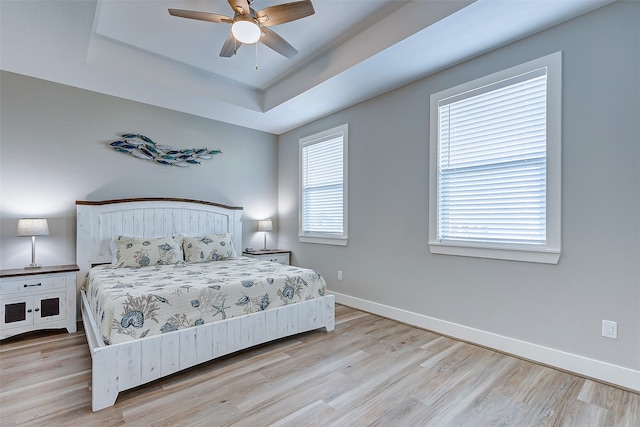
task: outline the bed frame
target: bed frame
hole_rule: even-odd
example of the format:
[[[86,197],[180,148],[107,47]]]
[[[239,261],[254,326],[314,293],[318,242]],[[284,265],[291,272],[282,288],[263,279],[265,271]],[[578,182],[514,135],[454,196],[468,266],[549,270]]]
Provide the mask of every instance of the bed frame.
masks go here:
[[[92,410],[96,411],[114,405],[119,392],[139,386],[201,363],[266,342],[304,332],[322,328],[328,332],[335,328],[334,296],[330,295],[282,307],[118,344],[106,345],[102,342],[98,326],[89,308],[86,293],[81,290],[81,314],[92,358]],[[111,262],[109,243],[112,237],[118,235],[152,238],[178,234],[192,236],[232,232],[234,247],[239,254],[242,250],[242,208],[186,199],[145,198],[113,200],[95,202],[77,201],[77,262],[80,269],[78,275],[79,287],[83,287],[89,270],[92,266]]]

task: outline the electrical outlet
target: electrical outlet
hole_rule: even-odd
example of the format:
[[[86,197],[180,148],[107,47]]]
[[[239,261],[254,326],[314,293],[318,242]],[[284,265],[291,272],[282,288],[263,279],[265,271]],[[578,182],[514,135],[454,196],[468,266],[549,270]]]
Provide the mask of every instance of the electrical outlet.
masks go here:
[[[343,278],[342,271],[338,271],[337,275],[337,279],[340,281],[342,281]]]
[[[602,336],[608,338],[617,339],[617,322],[613,321],[606,320],[602,320]]]

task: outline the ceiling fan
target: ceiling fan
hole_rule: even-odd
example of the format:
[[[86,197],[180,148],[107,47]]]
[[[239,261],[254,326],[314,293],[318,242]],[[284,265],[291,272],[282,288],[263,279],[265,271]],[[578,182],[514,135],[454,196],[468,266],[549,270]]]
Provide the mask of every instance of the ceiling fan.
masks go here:
[[[268,47],[288,58],[294,57],[298,52],[294,47],[268,27],[289,22],[313,15],[315,11],[310,0],[297,1],[268,7],[256,12],[251,6],[255,0],[227,0],[234,12],[233,18],[227,16],[214,13],[174,9],[168,9],[169,13],[174,16],[216,23],[223,23],[232,24],[231,32],[224,43],[220,52],[221,57],[232,57],[242,44],[251,44],[259,41]]]

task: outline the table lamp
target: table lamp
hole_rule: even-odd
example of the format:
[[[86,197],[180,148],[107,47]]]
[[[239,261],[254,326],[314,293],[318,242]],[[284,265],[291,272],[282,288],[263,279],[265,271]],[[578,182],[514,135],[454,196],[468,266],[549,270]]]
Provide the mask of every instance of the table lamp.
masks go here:
[[[31,237],[32,241],[32,255],[31,264],[27,268],[38,268],[42,266],[36,264],[35,259],[35,240],[36,236],[40,236],[49,235],[48,223],[46,219],[33,219],[18,219],[17,236],[22,237]]]
[[[273,224],[271,219],[266,219],[264,220],[259,220],[258,223],[258,231],[260,231],[264,232],[264,246],[262,250],[264,251],[268,250],[266,244],[267,232],[273,230]]]

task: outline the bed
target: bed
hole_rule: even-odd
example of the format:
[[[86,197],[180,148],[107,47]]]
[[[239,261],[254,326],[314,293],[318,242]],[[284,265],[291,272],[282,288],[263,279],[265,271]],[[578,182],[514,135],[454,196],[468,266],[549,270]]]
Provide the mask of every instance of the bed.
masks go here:
[[[124,236],[144,240],[170,238],[185,239],[206,236],[227,236],[238,254],[242,251],[242,208],[186,199],[145,198],[98,201],[77,201],[77,262],[80,269],[78,276],[81,288],[81,313],[92,360],[92,410],[96,411],[114,405],[119,392],[139,386],[201,363],[250,347],[292,335],[317,329],[334,330],[334,296],[324,294],[324,281],[316,271],[236,256],[229,250],[230,259],[207,262],[167,263],[136,259],[144,268],[113,268],[113,238]],[[119,300],[142,301],[137,288],[144,286],[156,286],[145,294],[147,304],[143,309],[130,302],[109,312],[105,297],[92,285],[104,281]],[[166,317],[160,313],[163,306],[180,312],[181,316]],[[229,281],[236,280],[229,271],[240,272],[240,286],[232,289]],[[201,310],[199,315],[175,309],[180,305]],[[197,277],[206,284],[204,290],[197,288]],[[176,300],[178,294],[185,294],[187,303]],[[162,256],[174,256],[168,245]],[[108,332],[107,325],[115,325],[116,332]],[[267,294],[265,288],[273,288],[275,293]],[[220,299],[220,289],[229,291]]]

